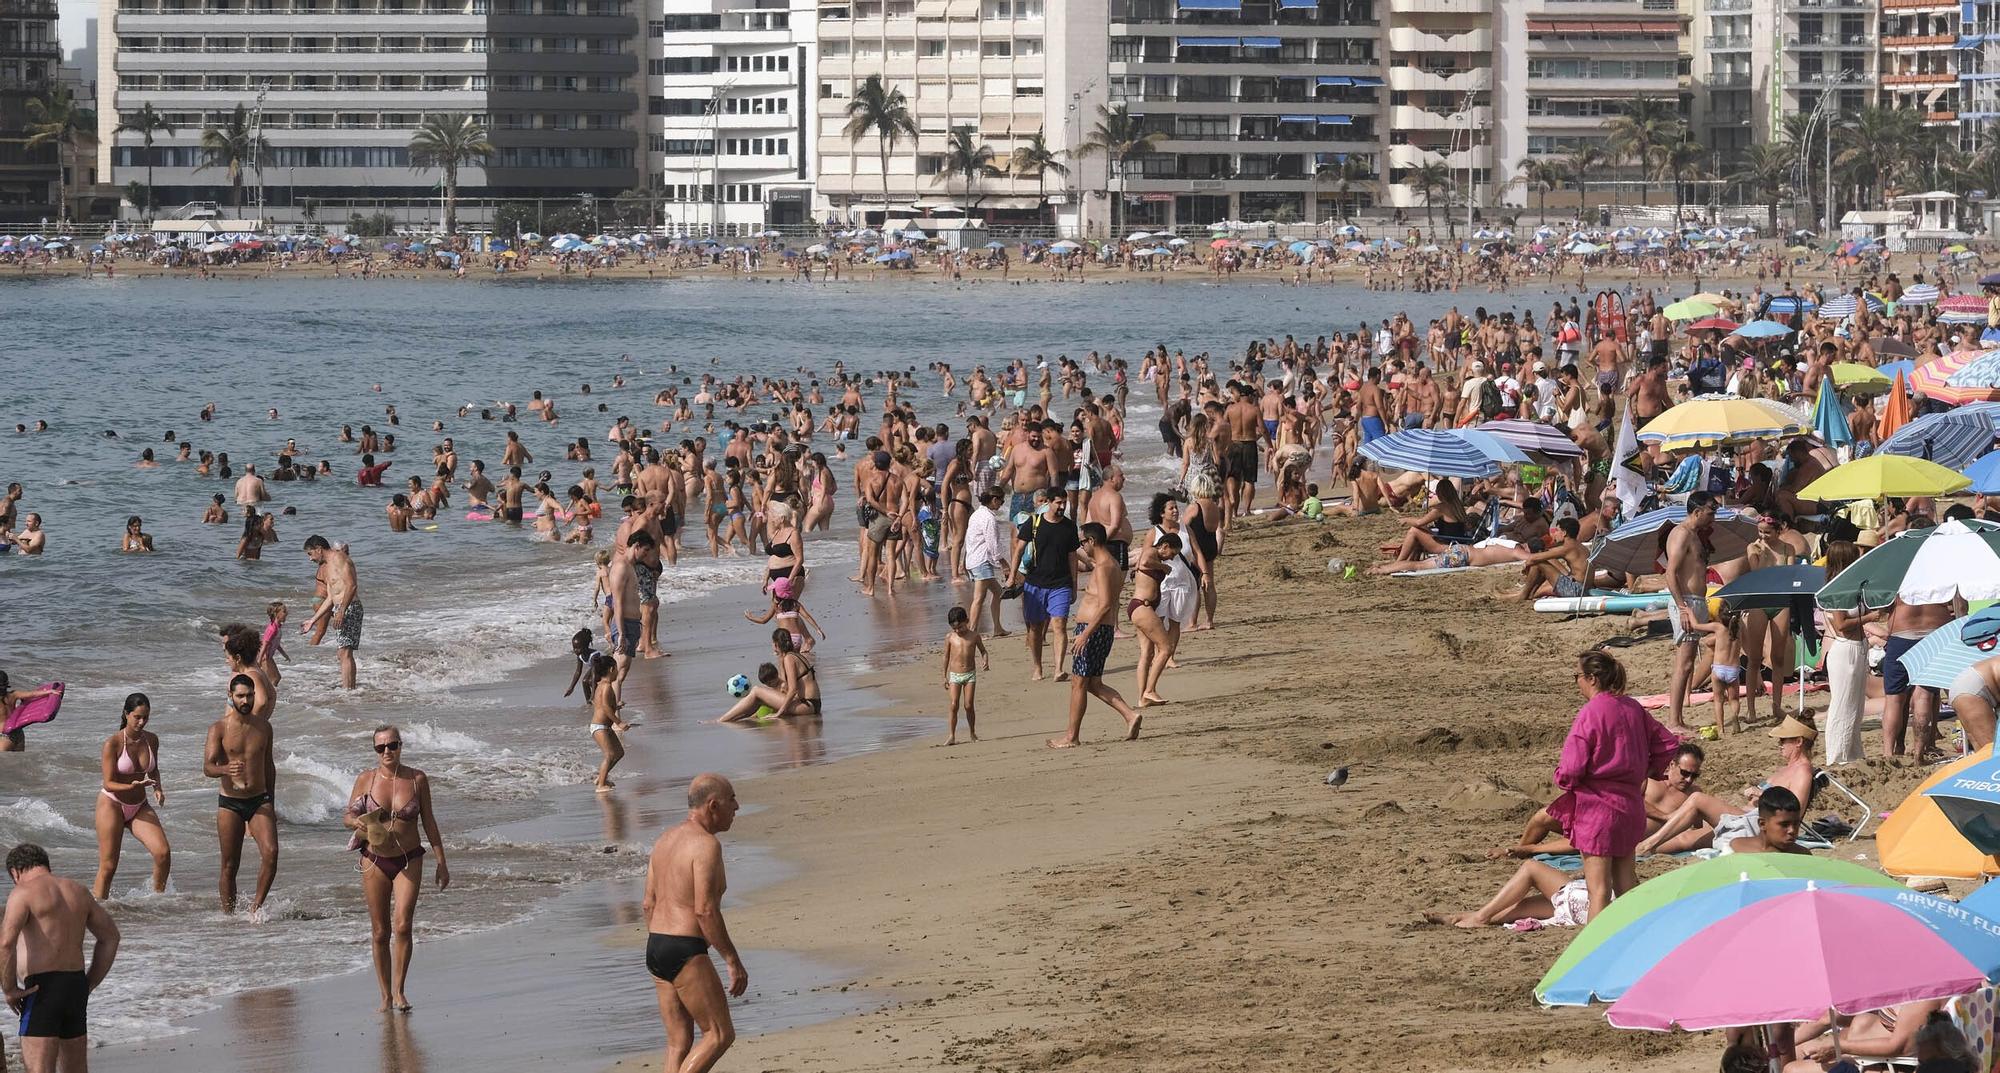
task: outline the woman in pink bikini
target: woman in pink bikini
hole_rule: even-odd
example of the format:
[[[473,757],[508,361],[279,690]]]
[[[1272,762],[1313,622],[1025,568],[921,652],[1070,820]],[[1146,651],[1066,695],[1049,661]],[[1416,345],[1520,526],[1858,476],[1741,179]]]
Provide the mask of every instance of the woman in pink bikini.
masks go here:
[[[125,699],[120,728],[104,742],[102,752],[102,791],[96,805],[95,822],[100,858],[93,890],[99,900],[107,898],[118,866],[124,834],[128,828],[153,856],[152,889],[157,894],[165,891],[170,869],[170,847],[154,804],[164,804],[164,791],[158,774],[158,737],[145,729],[150,717],[150,701],[144,693],[132,693]],[[146,799],[149,788],[154,796],[152,804]]]
[[[371,917],[373,961],[382,997],[381,1010],[410,1011],[405,989],[413,943],[413,917],[421,886],[421,865],[425,839],[437,859],[436,880],[439,890],[448,888],[449,873],[425,773],[402,765],[402,738],[398,727],[384,724],[373,735],[378,764],[357,778],[343,824],[355,832],[348,848],[359,851],[363,891]]]

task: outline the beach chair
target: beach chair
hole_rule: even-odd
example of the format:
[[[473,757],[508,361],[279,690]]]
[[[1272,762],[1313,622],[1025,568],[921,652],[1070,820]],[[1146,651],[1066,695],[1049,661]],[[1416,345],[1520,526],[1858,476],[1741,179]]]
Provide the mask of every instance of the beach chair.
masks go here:
[[[2000,1016],[2000,995],[1993,986],[1989,985],[1974,992],[1952,998],[1944,1008],[1947,1015],[1963,1034],[1973,1055],[1972,1069],[1979,1073],[1992,1073],[1996,1063],[1996,1016]],[[1911,1071],[1917,1067],[1919,1061],[1913,1056],[1888,1059],[1856,1059],[1862,1071]]]
[[[1860,810],[1860,820],[1846,836],[1846,840],[1851,842],[1859,837],[1864,829],[1874,817],[1874,811],[1866,802],[1837,779],[1827,769],[1819,769],[1813,778],[1814,801],[1818,804],[1820,797],[1830,789],[1836,791],[1854,804]]]
[[[1471,527],[1467,534],[1460,536],[1441,535],[1433,531],[1429,534],[1440,543],[1448,545],[1473,545],[1491,537],[1499,531],[1500,503],[1496,497],[1489,497],[1487,509]]]

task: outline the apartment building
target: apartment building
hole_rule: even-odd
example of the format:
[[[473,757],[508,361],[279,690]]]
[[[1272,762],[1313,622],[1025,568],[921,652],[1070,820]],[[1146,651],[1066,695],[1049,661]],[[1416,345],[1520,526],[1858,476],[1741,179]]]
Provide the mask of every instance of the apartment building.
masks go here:
[[[1385,204],[1400,208],[1471,197],[1475,200],[1494,183],[1497,130],[1495,106],[1496,90],[1496,28],[1505,25],[1493,0],[1384,0],[1387,10],[1385,67],[1390,99]],[[1449,191],[1428,191],[1416,180],[1421,168],[1441,163],[1451,175]]]
[[[568,199],[584,194],[610,196],[643,184],[638,117],[639,21],[629,0],[101,0],[100,23],[112,28],[100,53],[100,172],[121,185],[154,174],[156,204],[170,208],[190,201],[233,201],[225,168],[203,166],[200,138],[206,128],[226,126],[241,103],[269,146],[263,165],[245,177],[246,213],[259,203],[270,220],[343,219],[350,207],[435,199],[439,176],[409,169],[409,138],[428,113],[485,116],[496,152],[485,166],[460,169],[461,197]],[[116,134],[118,124],[149,104],[175,126],[174,134],[157,137],[150,159],[137,134]]]
[[[0,223],[25,223],[60,217],[60,166],[55,146],[27,147],[28,101],[55,85],[61,54],[57,31],[58,14],[55,0],[0,0]]]
[[[817,4],[811,0],[663,0],[664,10],[648,22],[648,151],[650,171],[664,199],[663,224],[680,233],[751,235],[768,227],[805,224],[810,221],[815,135],[809,88],[815,86]]]
[[[1920,112],[1927,126],[1958,128],[1960,4],[1949,0],[1881,0],[1879,76],[1881,106]]]
[[[2000,89],[2000,0],[1967,0],[1961,5],[1959,35],[1959,94],[1957,102],[1961,144],[1966,150],[1981,151],[1990,148],[2000,130]]]
[[[1079,112],[1102,96],[1071,98],[1060,60],[1052,60],[1050,34],[1093,29],[1085,5],[1066,5],[1063,0],[817,0],[817,84],[811,99],[818,214],[842,221],[883,223],[954,205],[996,222],[1034,222],[1043,212],[1042,190],[1062,191],[1064,180],[1004,174],[968,178],[946,174],[947,148],[954,128],[969,128],[977,144],[991,148],[996,167],[1004,168],[1015,150],[1041,132],[1052,148],[1066,145],[1058,131],[1069,122],[1071,102]],[[870,75],[903,94],[917,131],[886,146],[875,132],[856,139],[845,134],[848,105]],[[1087,64],[1089,53],[1063,45],[1056,53]],[[1103,26],[1100,5],[1094,27]]]

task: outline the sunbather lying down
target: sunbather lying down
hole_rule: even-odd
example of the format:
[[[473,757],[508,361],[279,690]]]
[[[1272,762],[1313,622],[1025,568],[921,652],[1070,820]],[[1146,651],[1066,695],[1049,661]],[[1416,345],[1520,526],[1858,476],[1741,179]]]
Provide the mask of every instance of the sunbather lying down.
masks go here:
[[[1518,921],[1534,920],[1545,926],[1580,926],[1588,916],[1588,891],[1584,881],[1543,862],[1530,860],[1522,862],[1515,873],[1486,904],[1477,910],[1465,913],[1430,912],[1423,915],[1429,923],[1469,928],[1510,925]]]
[[[1665,780],[1647,780],[1645,791],[1645,806],[1648,818],[1648,835],[1654,833],[1692,797],[1708,797],[1694,790],[1705,760],[1705,754],[1699,745],[1689,742],[1681,745],[1669,765]],[[1503,857],[1530,858],[1543,854],[1568,855],[1578,852],[1561,831],[1559,823],[1543,808],[1537,811],[1529,820],[1518,844],[1489,850],[1488,859],[1499,859]],[[1705,824],[1692,829],[1697,835],[1710,833],[1709,827]]]
[[[1493,566],[1524,561],[1533,553],[1525,546],[1495,543],[1480,545],[1448,545],[1438,553],[1410,559],[1400,559],[1371,566],[1368,573],[1382,575],[1406,571],[1432,569]]]

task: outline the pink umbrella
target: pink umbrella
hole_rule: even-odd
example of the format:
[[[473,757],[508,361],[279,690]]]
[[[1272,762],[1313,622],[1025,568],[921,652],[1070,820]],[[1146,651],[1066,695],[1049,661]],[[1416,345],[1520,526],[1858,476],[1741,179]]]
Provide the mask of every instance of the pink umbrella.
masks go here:
[[[2000,401],[2000,388],[1956,387],[1947,382],[1948,378],[1978,359],[1997,351],[1955,351],[1916,365],[1910,379],[1910,389],[1952,406],[1975,402]]]
[[[1834,1011],[1850,1014],[1967,993],[1985,985],[1984,973],[1922,920],[1890,903],[1836,890],[1811,889],[1755,903],[1698,932],[1648,971],[1606,1012],[1610,1023],[1619,1028],[1702,1030],[1810,1020]]]

